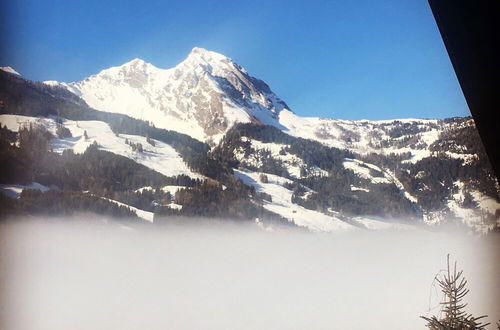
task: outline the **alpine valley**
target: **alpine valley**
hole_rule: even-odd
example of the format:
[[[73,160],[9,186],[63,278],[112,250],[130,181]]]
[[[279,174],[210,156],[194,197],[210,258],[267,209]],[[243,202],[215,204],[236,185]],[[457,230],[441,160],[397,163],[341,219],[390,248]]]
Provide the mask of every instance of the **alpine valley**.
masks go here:
[[[500,188],[487,157],[472,118],[369,120],[352,121],[298,116],[265,82],[253,77],[242,67],[226,56],[200,48],[194,48],[183,62],[170,69],[162,69],[139,59],[104,70],[81,81],[68,83],[52,81],[36,82],[25,79],[9,66],[0,70],[0,192],[0,213],[2,217],[21,215],[69,215],[82,212],[90,212],[117,218],[121,221],[161,223],[195,217],[252,221],[269,230],[277,223],[301,227],[308,230],[329,232],[361,229],[410,228],[449,224],[477,232],[486,232],[500,229]]]

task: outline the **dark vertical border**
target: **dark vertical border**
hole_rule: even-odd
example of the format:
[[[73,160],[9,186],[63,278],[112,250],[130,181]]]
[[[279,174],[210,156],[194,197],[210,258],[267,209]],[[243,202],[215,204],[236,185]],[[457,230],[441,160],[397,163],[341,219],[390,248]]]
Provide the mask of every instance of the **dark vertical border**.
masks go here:
[[[500,45],[500,0],[428,0],[453,66],[472,115],[497,177],[500,178],[500,145],[499,141],[500,121],[500,76],[498,72],[498,65],[500,61],[500,54],[497,49]]]

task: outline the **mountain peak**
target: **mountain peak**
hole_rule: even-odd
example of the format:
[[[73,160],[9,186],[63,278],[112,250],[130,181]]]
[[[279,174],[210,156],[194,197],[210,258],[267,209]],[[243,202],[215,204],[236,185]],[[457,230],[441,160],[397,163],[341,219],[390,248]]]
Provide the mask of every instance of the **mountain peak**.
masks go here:
[[[139,58],[135,58],[121,65],[108,68],[101,71],[96,75],[99,76],[110,77],[113,79],[122,79],[118,77],[128,77],[131,75],[135,75],[139,73],[144,74],[148,73],[157,68],[153,65]]]
[[[203,141],[209,140],[216,142],[236,123],[245,122],[258,122],[282,128],[279,122],[279,114],[284,109],[288,109],[287,105],[276,95],[271,90],[265,82],[253,77],[240,65],[222,54],[199,47],[194,47],[182,62],[170,69],[161,69],[137,57],[124,64],[106,69],[79,82],[71,83],[65,87],[79,96],[91,107],[104,111],[122,113],[138,119],[154,121],[157,127],[182,132]]]
[[[147,62],[142,59],[138,58],[135,58],[127,62],[120,66],[121,67],[137,67],[149,66],[153,65]]]
[[[201,47],[193,47],[190,53],[205,53],[210,52],[206,49]]]
[[[126,63],[128,64],[142,64],[146,63],[145,61],[139,58],[135,58],[130,61]]]
[[[18,72],[11,67],[10,66],[6,66],[4,67],[0,67],[0,70],[4,71],[8,73],[16,75],[21,76]]]
[[[199,61],[210,63],[213,62],[225,61],[229,61],[232,62],[232,60],[225,56],[225,55],[199,47],[194,47],[189,54],[187,58],[187,60],[200,62]]]

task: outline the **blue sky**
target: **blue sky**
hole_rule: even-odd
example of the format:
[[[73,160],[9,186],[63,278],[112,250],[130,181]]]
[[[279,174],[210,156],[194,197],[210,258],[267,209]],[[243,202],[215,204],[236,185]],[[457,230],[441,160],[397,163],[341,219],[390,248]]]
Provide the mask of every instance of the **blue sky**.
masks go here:
[[[0,17],[1,40],[0,65],[13,67],[25,77],[35,80],[77,81],[108,67],[122,64],[136,56],[163,68],[172,67],[182,60],[195,45],[225,54],[243,66],[254,76],[264,80],[299,115],[349,119],[436,118],[471,115],[469,111],[427,2],[422,0],[318,1],[225,1],[109,1],[12,0],[3,2]]]

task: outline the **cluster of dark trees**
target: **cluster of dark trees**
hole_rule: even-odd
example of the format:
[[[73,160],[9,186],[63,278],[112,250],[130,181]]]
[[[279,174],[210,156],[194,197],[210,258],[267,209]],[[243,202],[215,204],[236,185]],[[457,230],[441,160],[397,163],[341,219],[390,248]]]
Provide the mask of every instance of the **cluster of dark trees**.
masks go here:
[[[269,212],[263,208],[263,204],[264,200],[271,200],[270,195],[256,193],[254,187],[247,186],[240,180],[232,176],[228,176],[225,180],[228,185],[223,185],[218,182],[211,180],[204,181],[201,185],[188,189],[183,189],[177,192],[174,197],[175,202],[183,206],[181,210],[173,210],[167,207],[159,210],[155,215],[158,219],[169,215],[176,215],[224,218],[247,220],[258,218],[270,220],[281,220],[278,216]]]
[[[147,211],[151,212],[155,212],[164,205],[171,203],[173,199],[171,195],[168,191],[164,191],[160,188],[153,189],[144,189],[140,191],[116,191],[111,194],[111,199],[115,200],[134,207]]]
[[[249,123],[240,123],[231,128],[226,134],[224,138],[219,145],[212,153],[219,161],[229,167],[236,167],[243,165],[249,169],[278,175],[287,178],[292,178],[286,167],[281,160],[273,157],[270,152],[266,150],[256,151],[251,148],[251,143],[247,140],[242,141],[242,137],[258,140],[265,143],[275,143],[288,145],[280,152],[293,154],[302,159],[307,168],[304,168],[304,174],[306,174],[308,168],[316,167],[327,171],[331,171],[342,167],[343,158],[354,158],[353,154],[346,150],[341,150],[336,148],[328,147],[316,141],[293,137],[272,126],[262,125],[257,125]],[[245,154],[245,158],[251,154],[258,154],[262,164],[261,166],[256,167],[246,163],[242,165],[234,156],[234,149],[244,150]]]
[[[309,195],[305,200],[298,194],[294,194],[296,203],[310,209],[325,211],[329,208],[334,209],[345,215],[369,215],[390,218],[414,220],[420,217],[413,203],[406,199],[396,186],[391,184],[374,184],[358,177],[353,175],[351,171],[345,171],[341,173],[332,173],[327,177],[312,177],[299,179],[299,182],[317,192]],[[368,190],[351,190],[351,186],[362,187]]]
[[[127,139],[126,138],[125,143],[131,147],[133,151],[136,151],[142,153],[144,151],[143,147],[141,143],[135,143]]]
[[[416,121],[414,122],[402,122],[398,120],[393,121],[393,122],[381,125],[380,127],[393,139],[401,137],[405,135],[415,135],[415,134],[439,128],[438,124],[432,123],[427,122],[424,126],[421,122]]]
[[[402,170],[397,172],[398,177],[408,191],[413,195],[417,197],[421,206],[427,210],[439,210],[451,193],[456,193],[457,188],[454,184],[459,181],[462,182],[467,190],[477,190],[499,201],[500,197],[496,188],[495,181],[495,177],[492,173],[491,168],[484,163],[477,161],[466,165],[462,159],[455,159],[442,155],[439,157],[432,157],[424,158],[408,168],[408,170]],[[483,163],[484,167],[479,164]]]
[[[469,154],[478,154],[482,158],[487,155],[478,132],[471,118],[467,118],[456,119],[450,124],[452,124],[449,128],[442,131],[438,140],[431,145],[429,149],[436,152],[443,152],[448,151],[458,153],[463,153],[464,151]]]
[[[38,190],[28,190],[24,189],[19,199],[12,199],[0,194],[0,216],[62,216],[73,215],[83,213],[91,213],[109,216],[114,218],[117,217],[122,220],[138,220],[137,215],[127,207],[119,205],[93,195],[74,191],[68,191],[52,190],[45,192]]]

